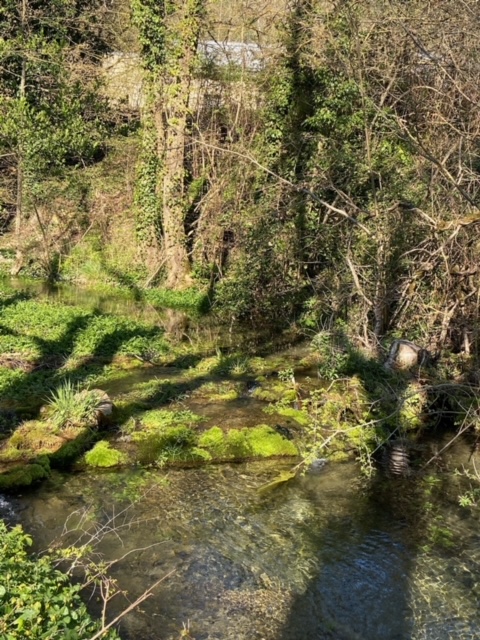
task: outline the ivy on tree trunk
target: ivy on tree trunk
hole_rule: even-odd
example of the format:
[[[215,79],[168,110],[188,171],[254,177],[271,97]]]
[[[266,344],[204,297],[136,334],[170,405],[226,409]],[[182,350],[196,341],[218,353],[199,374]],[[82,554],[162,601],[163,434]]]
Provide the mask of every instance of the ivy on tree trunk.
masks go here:
[[[137,183],[137,205],[151,201],[155,197],[160,218],[166,275],[166,286],[179,290],[190,284],[190,266],[185,228],[185,217],[188,206],[186,195],[187,183],[185,161],[190,132],[189,100],[197,53],[197,47],[206,1],[202,0],[174,0],[159,2],[152,0],[132,0],[134,21],[139,29],[143,61],[154,96],[144,113],[144,136],[151,135],[151,128],[145,126],[150,119],[152,109],[157,139],[156,158],[143,158],[139,171],[143,173],[145,164],[152,166],[155,159],[157,168],[157,179],[154,186],[151,181]],[[150,211],[140,210],[139,214],[140,220],[144,219],[147,225],[151,224],[151,206]],[[149,191],[138,194],[138,188]]]

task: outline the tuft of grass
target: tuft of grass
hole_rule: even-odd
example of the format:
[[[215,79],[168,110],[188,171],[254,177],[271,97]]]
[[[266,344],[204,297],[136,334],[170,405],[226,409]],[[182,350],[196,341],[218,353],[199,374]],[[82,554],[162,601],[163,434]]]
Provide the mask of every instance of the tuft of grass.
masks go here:
[[[70,380],[67,380],[54,391],[51,394],[48,404],[49,418],[56,428],[61,429],[67,426],[81,426],[95,423],[96,419],[96,411],[98,404],[98,398],[96,393],[88,391],[80,391],[78,385],[74,385]]]

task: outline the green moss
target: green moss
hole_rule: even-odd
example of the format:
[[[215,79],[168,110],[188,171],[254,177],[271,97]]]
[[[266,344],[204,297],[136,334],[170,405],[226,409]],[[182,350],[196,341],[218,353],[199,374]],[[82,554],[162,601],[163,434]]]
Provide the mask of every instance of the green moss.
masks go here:
[[[0,460],[4,461],[8,461],[33,458],[39,455],[51,453],[62,445],[63,440],[57,433],[57,431],[53,424],[47,421],[34,420],[25,422],[20,425],[16,429],[5,442],[0,452]]]
[[[250,429],[243,430],[248,442],[254,456],[266,457],[275,456],[293,456],[299,453],[294,443],[286,439],[270,427],[265,425]]]
[[[218,383],[213,382],[209,382],[202,385],[197,389],[193,391],[193,396],[207,399],[213,402],[228,402],[237,399],[240,395],[240,391],[241,383],[227,381],[223,381]]]
[[[95,440],[97,436],[95,431],[88,429],[83,429],[75,439],[62,445],[60,448],[49,456],[51,466],[54,468],[63,469],[68,469],[83,453]]]
[[[189,410],[175,411],[164,409],[156,409],[145,412],[141,417],[142,431],[151,432],[158,432],[175,426],[190,427],[198,423],[203,419]]]
[[[44,479],[49,476],[49,469],[45,464],[33,463],[17,467],[12,470],[0,475],[0,490],[5,491],[15,490],[24,487],[28,487]]]
[[[238,459],[254,457],[293,456],[298,455],[298,450],[294,444],[284,438],[270,427],[265,425],[261,425],[250,429],[246,428],[239,430],[233,429],[225,433],[218,427],[213,427],[199,436],[198,447],[211,452],[213,458],[226,459]]]
[[[134,431],[132,435],[133,441],[137,444],[139,461],[143,464],[150,464],[155,462],[163,465],[169,462],[184,461],[195,458],[194,450],[196,443],[196,435],[193,427],[203,418],[189,411],[150,410],[144,413],[140,420],[140,430]],[[138,423],[134,423],[134,429]]]
[[[223,432],[219,427],[215,426],[206,431],[199,436],[198,445],[201,448],[209,450],[214,457],[220,457],[226,456],[226,447],[225,436]]]
[[[109,442],[102,440],[97,442],[93,448],[85,454],[85,460],[88,466],[106,468],[120,465],[126,462],[127,458],[125,454],[112,448]]]
[[[285,402],[293,402],[296,398],[296,391],[292,387],[291,382],[282,382],[277,380],[275,381],[263,381],[260,387],[253,391],[252,396],[260,400],[267,402],[276,402],[281,400]]]
[[[262,388],[258,388],[253,391],[252,395],[255,399],[260,400],[266,402],[274,402],[279,399],[279,395],[270,390]]]
[[[196,435],[194,431],[188,427],[184,426],[175,426],[173,427],[168,427],[158,431],[152,430],[148,432],[141,432],[133,434],[133,439],[137,444],[139,461],[143,464],[148,464],[157,463],[162,466],[168,463],[183,461],[192,460],[196,457],[195,453]]]
[[[305,426],[309,424],[311,420],[307,412],[291,407],[280,406],[275,408],[274,411],[280,415],[295,420],[299,424]]]

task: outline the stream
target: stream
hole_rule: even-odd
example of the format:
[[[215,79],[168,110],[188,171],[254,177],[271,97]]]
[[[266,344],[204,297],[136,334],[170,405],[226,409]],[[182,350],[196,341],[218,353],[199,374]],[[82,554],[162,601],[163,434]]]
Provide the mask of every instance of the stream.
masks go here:
[[[293,465],[280,460],[208,466],[185,470],[132,469],[108,472],[56,473],[37,489],[14,498],[0,497],[0,516],[12,523],[20,523],[34,538],[36,552],[60,540],[65,545],[92,536],[96,551],[108,560],[124,558],[112,567],[112,574],[126,594],[111,601],[111,619],[153,584],[165,577],[154,590],[154,595],[122,620],[119,629],[123,640],[177,640],[182,637],[204,640],[468,640],[480,639],[480,508],[460,508],[457,496],[469,488],[468,480],[455,472],[466,468],[474,474],[480,463],[469,442],[459,438],[430,471],[405,478],[362,477],[357,463],[329,464],[318,474],[308,473],[265,493],[257,490]],[[228,408],[223,405],[223,419],[247,425],[262,412],[254,398],[243,397]],[[221,404],[210,409],[214,423],[221,424]],[[440,451],[448,435],[437,435],[434,445]],[[94,597],[89,601],[93,612],[101,613]]]
[[[113,574],[131,601],[163,576],[172,573],[155,590],[155,595],[122,621],[120,631],[124,640],[175,640],[185,628],[197,640],[300,640],[319,639],[408,640],[466,640],[480,637],[478,598],[480,594],[480,532],[478,511],[458,506],[459,483],[453,469],[472,463],[471,448],[464,442],[458,442],[448,455],[449,467],[430,475],[427,483],[416,483],[415,479],[361,480],[355,463],[328,465],[322,473],[302,476],[268,494],[259,494],[257,488],[286,468],[285,463],[274,461],[170,471],[133,471],[90,474],[57,475],[36,491],[0,504],[5,517],[21,523],[32,534],[39,551],[63,535],[62,542],[78,539],[80,530],[89,531],[97,523],[96,547],[108,560],[128,555],[113,568]],[[111,616],[129,604],[127,600],[113,602]]]

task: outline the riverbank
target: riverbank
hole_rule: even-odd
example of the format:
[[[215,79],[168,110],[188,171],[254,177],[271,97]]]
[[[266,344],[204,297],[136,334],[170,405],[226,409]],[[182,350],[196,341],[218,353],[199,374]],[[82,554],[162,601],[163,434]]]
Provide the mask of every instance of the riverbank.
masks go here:
[[[66,288],[60,290],[14,288],[3,282],[1,296],[2,319],[0,329],[0,424],[3,436],[0,445],[0,486],[5,490],[29,486],[47,477],[53,468],[85,467],[110,468],[122,466],[187,466],[285,456],[308,463],[318,457],[341,461],[359,457],[366,472],[373,470],[375,455],[391,441],[404,438],[414,443],[441,414],[440,402],[457,401],[457,420],[473,417],[473,388],[459,378],[447,382],[443,378],[445,367],[406,371],[386,370],[381,360],[364,353],[351,342],[343,328],[316,334],[313,340],[298,342],[300,334],[291,332],[258,346],[259,334],[234,334],[199,318],[201,293],[190,294],[191,304],[173,310],[148,302],[153,315],[139,319],[134,313],[146,303],[119,294],[116,299],[117,306],[109,304],[116,297],[110,292],[108,312],[90,295]],[[180,312],[185,327],[181,336],[169,333],[173,315]],[[107,419],[97,413],[103,397],[113,408]],[[167,296],[155,293],[164,306]]]

